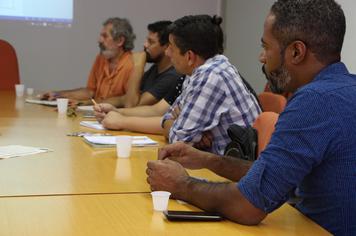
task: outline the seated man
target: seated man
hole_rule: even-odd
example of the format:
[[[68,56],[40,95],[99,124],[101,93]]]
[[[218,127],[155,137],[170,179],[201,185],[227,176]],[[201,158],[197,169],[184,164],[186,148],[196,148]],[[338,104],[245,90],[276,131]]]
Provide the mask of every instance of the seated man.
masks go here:
[[[288,200],[289,192],[296,187],[301,200],[296,206],[301,212],[335,235],[356,235],[356,92],[356,76],[349,73],[345,65],[339,61],[346,27],[344,14],[340,6],[333,0],[279,0],[273,4],[265,21],[262,42],[263,49],[259,59],[264,65],[268,81],[281,91],[294,92],[284,111],[280,115],[270,142],[254,163],[235,158],[223,157],[197,150],[183,143],[177,143],[167,146],[160,151],[159,158],[163,160],[149,162],[147,172],[151,190],[165,190],[172,192],[172,197],[189,202],[204,210],[217,212],[238,223],[251,225],[258,224],[271,212],[275,210]],[[215,183],[201,181],[190,177],[181,165],[191,169],[207,168],[237,183]]]
[[[156,103],[162,99],[176,83],[177,80],[180,76],[175,70],[171,63],[170,58],[165,55],[165,51],[168,46],[168,33],[167,28],[173,22],[169,21],[160,21],[149,24],[147,27],[148,33],[147,38],[144,44],[144,50],[146,54],[146,62],[153,63],[149,70],[145,72],[142,78],[140,76],[140,88],[136,88],[136,96],[132,97],[122,96],[118,97],[114,97],[105,101],[117,107],[127,107],[147,105],[151,105]]]
[[[183,141],[194,145],[201,142],[203,135],[207,133],[211,134],[212,140],[212,145],[206,149],[218,154],[223,154],[225,148],[230,139],[227,133],[228,127],[233,123],[243,126],[251,125],[261,110],[255,97],[247,88],[238,73],[235,67],[231,65],[226,57],[221,55],[223,46],[223,35],[220,25],[223,20],[219,17],[212,17],[205,15],[187,16],[177,20],[170,26],[169,46],[166,52],[171,59],[174,66],[178,72],[190,76],[185,79],[182,93],[164,116],[162,120],[162,125],[165,131],[165,136],[169,138],[170,143],[177,141]]]
[[[180,77],[164,98],[155,104],[150,106],[140,106],[129,108],[122,108],[116,109],[113,105],[109,104],[101,104],[94,106],[95,114],[98,121],[101,122],[104,127],[108,129],[119,130],[127,130],[146,133],[158,134],[162,134],[163,130],[161,126],[161,121],[162,117],[180,94],[182,85],[184,81],[184,77]]]
[[[134,45],[135,34],[133,33],[131,25],[127,19],[115,18],[110,18],[103,23],[103,27],[100,34],[99,42],[100,54],[97,56],[89,76],[87,87],[78,89],[49,92],[42,95],[41,98],[47,100],[54,100],[59,97],[64,97],[90,104],[90,99],[93,98],[100,101],[110,97],[124,95],[127,91],[129,86],[129,79],[134,67],[131,50],[133,49]]]

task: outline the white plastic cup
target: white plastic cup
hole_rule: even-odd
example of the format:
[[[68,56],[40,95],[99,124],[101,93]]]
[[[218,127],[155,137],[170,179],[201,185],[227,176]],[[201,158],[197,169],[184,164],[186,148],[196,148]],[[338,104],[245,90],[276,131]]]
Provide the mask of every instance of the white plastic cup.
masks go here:
[[[58,98],[57,101],[57,105],[58,113],[61,114],[65,114],[67,112],[68,104],[68,100],[70,99],[64,98]]]
[[[170,198],[171,193],[166,191],[153,191],[155,192],[151,192],[153,203],[153,209],[156,211],[163,211],[167,210],[168,206],[169,196]]]
[[[121,136],[116,136],[116,143],[117,157],[120,158],[128,158],[130,157],[132,142],[132,138],[131,136],[127,136],[123,135]]]
[[[28,88],[27,87],[26,92],[28,96],[32,96],[34,93],[34,89],[32,88]]]
[[[18,97],[22,97],[24,94],[25,87],[24,84],[17,84],[15,85],[16,95]]]

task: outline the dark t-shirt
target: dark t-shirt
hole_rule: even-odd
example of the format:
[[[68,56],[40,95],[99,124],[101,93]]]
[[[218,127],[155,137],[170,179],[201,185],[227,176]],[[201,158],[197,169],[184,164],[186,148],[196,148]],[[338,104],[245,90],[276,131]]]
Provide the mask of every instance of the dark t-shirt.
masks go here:
[[[158,70],[157,65],[153,65],[149,70],[144,73],[142,81],[140,91],[141,89],[141,93],[147,92],[151,94],[158,100],[160,100],[165,97],[167,93],[168,93],[175,87],[180,76],[175,70],[173,66],[164,71],[159,74],[158,75]]]
[[[185,77],[186,76],[182,76],[177,79],[175,84],[174,85],[166,95],[163,99],[170,105],[171,105],[175,102],[176,98],[180,95],[182,91],[182,87]]]

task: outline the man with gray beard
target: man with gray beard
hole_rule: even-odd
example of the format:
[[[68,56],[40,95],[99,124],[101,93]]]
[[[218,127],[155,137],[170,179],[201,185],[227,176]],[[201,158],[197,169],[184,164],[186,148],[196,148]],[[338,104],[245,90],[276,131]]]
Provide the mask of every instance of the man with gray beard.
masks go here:
[[[100,53],[97,57],[92,67],[86,87],[77,89],[56,91],[47,92],[41,95],[41,99],[46,100],[54,100],[59,97],[72,99],[72,104],[80,103],[85,104],[91,104],[91,97],[99,101],[115,96],[124,95],[133,85],[131,85],[129,80],[134,68],[133,60],[131,51],[134,47],[135,34],[133,32],[132,27],[128,20],[116,17],[107,19],[103,24],[103,25],[98,42],[99,44]]]

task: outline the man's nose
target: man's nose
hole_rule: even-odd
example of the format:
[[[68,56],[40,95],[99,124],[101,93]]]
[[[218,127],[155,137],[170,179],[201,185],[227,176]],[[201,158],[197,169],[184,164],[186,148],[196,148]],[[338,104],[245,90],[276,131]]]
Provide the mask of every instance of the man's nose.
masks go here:
[[[143,46],[146,50],[148,47],[149,46],[147,41],[145,41],[143,45]]]
[[[262,51],[259,56],[259,60],[262,64],[266,64],[265,52],[263,51]]]

